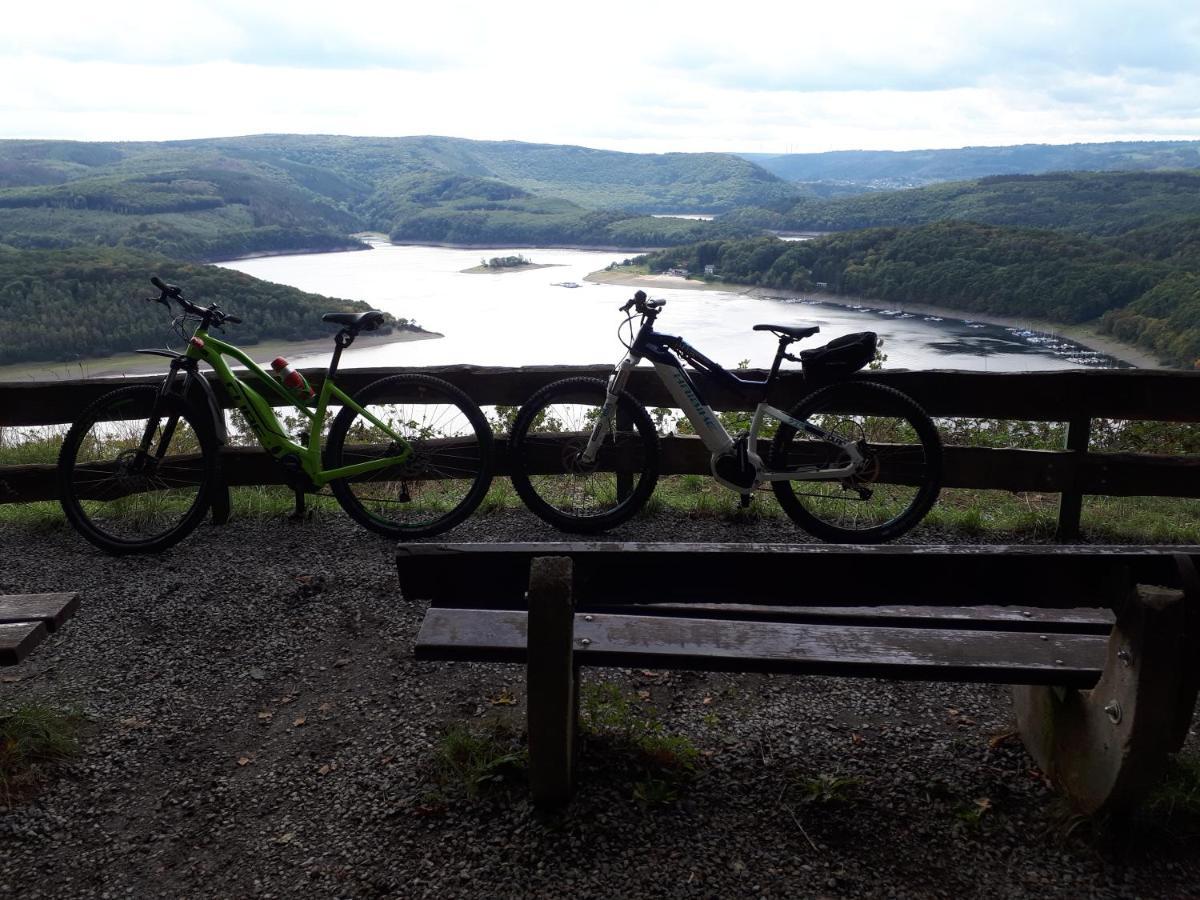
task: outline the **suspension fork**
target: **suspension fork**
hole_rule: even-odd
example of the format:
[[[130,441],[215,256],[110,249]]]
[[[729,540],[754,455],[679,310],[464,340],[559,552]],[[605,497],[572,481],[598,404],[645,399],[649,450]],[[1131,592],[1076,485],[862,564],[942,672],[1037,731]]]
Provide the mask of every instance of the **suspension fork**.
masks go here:
[[[615,367],[608,380],[605,400],[581,456],[582,461],[589,464],[594,462],[606,437],[613,429],[619,397],[627,382],[631,371],[641,358],[629,353]]]
[[[192,376],[190,372],[183,372],[182,387],[176,387],[180,380],[180,365],[178,360],[172,360],[169,372],[161,384],[146,424],[140,445],[140,452],[145,457],[149,456],[150,446],[159,423],[161,421],[166,399],[172,396],[182,397],[186,395],[189,380]],[[167,452],[179,419],[179,412],[171,412],[167,417],[158,445],[154,453],[155,462],[160,461]]]

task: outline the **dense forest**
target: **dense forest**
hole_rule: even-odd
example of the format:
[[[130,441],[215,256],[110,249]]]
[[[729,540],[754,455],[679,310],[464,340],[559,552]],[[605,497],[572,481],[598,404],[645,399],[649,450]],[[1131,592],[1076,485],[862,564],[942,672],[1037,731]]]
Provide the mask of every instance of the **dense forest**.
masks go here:
[[[895,188],[1008,174],[1040,174],[1071,171],[1135,171],[1200,168],[1200,141],[1163,141],[1159,142],[1118,142],[1062,145],[1031,144],[1010,146],[902,151],[839,151],[797,154],[742,154],[747,158],[780,177],[791,181],[865,185]]]
[[[953,219],[1000,225],[1068,229],[1093,235],[1115,235],[1158,224],[1169,219],[1200,217],[1200,170],[1167,172],[1073,173],[992,176],[971,181],[951,182],[907,190],[881,191],[833,198],[803,197],[786,209],[742,210],[737,213],[738,221],[748,227],[754,225],[778,230],[837,231],[885,226],[918,225]]]
[[[268,337],[299,340],[332,336],[337,329],[320,321],[322,312],[368,309],[362,302],[332,299],[260,280],[228,269],[184,263],[137,251],[105,248],[80,248],[63,251],[0,251],[0,360],[7,362],[34,361],[64,361],[103,356],[139,348],[181,345],[181,339],[171,328],[171,315],[161,305],[144,303],[142,298],[158,295],[147,281],[151,273],[183,288],[185,296],[202,305],[217,303],[222,309],[243,319],[241,324],[227,326],[228,338],[237,345],[250,345]],[[405,320],[391,320],[391,327],[409,327]]]
[[[772,238],[703,242],[638,258],[655,273],[679,266],[697,272],[712,264],[718,280],[796,291],[808,290],[823,282],[831,291],[894,302],[928,302],[962,310],[1041,318],[1070,323],[1101,319],[1102,327],[1117,337],[1144,346],[1176,365],[1191,367],[1200,357],[1200,282],[1188,257],[1151,258],[1094,238],[1044,230],[950,221],[908,228],[880,228],[837,234],[806,242],[789,242]]]
[[[746,160],[730,154],[628,154],[574,147],[428,137],[387,139],[283,135],[160,143],[85,144],[45,141],[0,141],[0,242],[16,249],[53,249],[92,244],[146,250],[196,262],[265,252],[345,249],[359,245],[349,234],[379,230],[401,240],[471,243],[589,244],[641,248],[747,233],[758,226],[655,219],[650,213],[706,212],[787,204],[803,193]]]
[[[87,143],[56,141],[0,141],[0,324],[6,328],[0,356],[6,362],[122,349],[144,341],[144,324],[137,315],[103,331],[90,317],[87,300],[135,296],[146,273],[185,271],[193,281],[208,270],[183,265],[252,254],[360,248],[359,231],[385,232],[396,242],[678,248],[651,257],[653,266],[676,260],[692,268],[714,261],[725,280],[802,290],[815,281],[881,299],[924,299],[952,306],[1075,322],[1100,318],[1103,328],[1181,363],[1194,359],[1200,319],[1200,171],[1155,171],[1200,164],[1200,142],[985,148],[900,154],[850,153],[749,159],[730,154],[628,154],[577,147],[430,137],[388,138],[264,135],[158,143]],[[280,314],[263,295],[263,314],[245,333],[249,338],[311,335],[299,320]],[[73,299],[89,338],[57,337],[32,311],[48,306],[62,313]],[[771,230],[839,232],[812,243],[788,244],[762,236]],[[973,177],[898,192],[875,189],[889,179],[914,182]],[[656,216],[666,213],[717,213],[713,222]],[[227,282],[213,283],[214,296],[241,296]],[[1060,166],[1094,171],[1032,174]],[[62,283],[61,264],[76,273]]]

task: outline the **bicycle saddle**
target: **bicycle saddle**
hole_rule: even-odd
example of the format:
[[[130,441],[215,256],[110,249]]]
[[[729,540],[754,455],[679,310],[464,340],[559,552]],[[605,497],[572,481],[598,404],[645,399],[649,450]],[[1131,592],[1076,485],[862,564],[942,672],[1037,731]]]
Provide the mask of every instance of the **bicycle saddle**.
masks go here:
[[[795,326],[764,324],[757,324],[753,326],[753,330],[758,331],[770,331],[781,335],[785,335],[797,340],[807,337],[819,332],[819,326]]]
[[[354,333],[362,330],[373,331],[384,323],[384,313],[377,310],[370,310],[362,313],[327,313],[322,315],[322,321],[333,324],[339,324]]]

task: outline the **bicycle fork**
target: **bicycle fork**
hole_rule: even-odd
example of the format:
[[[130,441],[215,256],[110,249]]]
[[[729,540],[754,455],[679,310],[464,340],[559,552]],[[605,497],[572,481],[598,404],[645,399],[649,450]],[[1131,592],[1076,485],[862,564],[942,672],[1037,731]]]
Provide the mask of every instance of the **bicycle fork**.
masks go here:
[[[580,460],[589,466],[595,462],[605,438],[615,430],[615,418],[620,395],[627,383],[630,371],[636,366],[640,358],[627,354],[617,365],[608,379],[606,396],[597,419],[593,426],[587,443],[580,455]]]

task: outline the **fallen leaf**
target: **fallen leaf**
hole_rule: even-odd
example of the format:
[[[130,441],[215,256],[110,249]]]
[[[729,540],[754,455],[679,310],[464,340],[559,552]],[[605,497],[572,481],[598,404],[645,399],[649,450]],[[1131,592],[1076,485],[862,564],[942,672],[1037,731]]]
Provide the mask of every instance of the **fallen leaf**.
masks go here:
[[[245,766],[251,763],[252,759],[246,756],[238,757],[237,764],[239,766]]]
[[[300,727],[305,725],[306,721],[306,716],[300,716],[295,719],[293,723],[294,727]]]
[[[329,765],[325,764],[318,769],[318,773],[323,776],[328,774],[331,770]]]
[[[517,700],[507,690],[503,690],[500,694],[493,698],[489,698],[489,703],[494,706],[509,706],[517,704]]]
[[[649,701],[651,697],[650,691],[646,690],[639,690],[637,694],[639,698],[644,701]]]
[[[260,721],[269,722],[273,717],[273,713],[269,711],[260,711],[257,716]]]
[[[988,811],[992,808],[992,803],[989,798],[983,798],[975,799],[975,804],[979,809],[981,814]]]
[[[1006,742],[1019,736],[1019,732],[1015,730],[1012,730],[994,735],[988,741],[989,749],[995,749],[1001,744]]]
[[[711,696],[707,696],[703,698],[702,703],[704,705],[709,705],[713,702],[713,698]]]
[[[854,745],[861,745],[864,741],[863,737],[857,733],[852,733],[851,740]]]
[[[318,708],[319,712],[328,712],[332,707],[332,703],[326,702],[321,704]]]
[[[23,680],[23,676],[0,676],[0,683],[17,683]]]
[[[289,832],[279,836],[277,839],[277,843],[284,844],[290,843],[295,837],[295,832]]]
[[[284,705],[294,702],[298,698],[294,695],[287,695],[280,699],[280,703]]]

